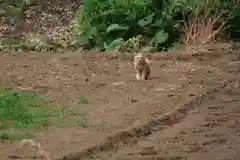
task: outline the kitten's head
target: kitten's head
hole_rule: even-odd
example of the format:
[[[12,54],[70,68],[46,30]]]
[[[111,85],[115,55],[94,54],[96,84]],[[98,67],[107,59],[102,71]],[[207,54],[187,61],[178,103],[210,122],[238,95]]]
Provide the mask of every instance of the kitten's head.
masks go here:
[[[144,54],[143,56],[140,52],[139,54],[135,55],[134,60],[135,60],[135,64],[136,62],[137,64],[145,62],[145,59]]]

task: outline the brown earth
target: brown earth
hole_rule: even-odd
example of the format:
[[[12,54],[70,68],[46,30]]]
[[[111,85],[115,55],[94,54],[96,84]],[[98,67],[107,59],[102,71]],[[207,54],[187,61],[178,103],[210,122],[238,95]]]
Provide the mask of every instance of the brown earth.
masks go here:
[[[71,109],[75,115],[84,114],[91,124],[86,127],[59,128],[52,127],[45,130],[36,132],[36,138],[41,144],[43,149],[48,151],[54,159],[65,160],[92,159],[100,160],[121,159],[158,159],[162,160],[203,159],[210,160],[217,159],[226,160],[230,159],[237,160],[240,156],[236,151],[240,151],[240,99],[240,70],[239,61],[230,61],[228,56],[208,57],[203,61],[195,59],[175,62],[168,60],[153,60],[151,78],[146,81],[136,81],[131,61],[109,59],[92,54],[85,57],[81,57],[77,55],[60,55],[44,53],[29,53],[16,56],[1,55],[0,65],[2,70],[0,82],[3,86],[20,90],[34,90],[50,98],[53,103],[60,103]],[[27,150],[17,150],[20,142],[2,141],[0,145],[0,156],[4,159],[39,159]],[[79,104],[78,99],[83,96],[89,98],[89,104]]]

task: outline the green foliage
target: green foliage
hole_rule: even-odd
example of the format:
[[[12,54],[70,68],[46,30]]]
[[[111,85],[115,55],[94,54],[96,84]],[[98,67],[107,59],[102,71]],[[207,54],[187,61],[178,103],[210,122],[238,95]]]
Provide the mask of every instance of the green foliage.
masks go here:
[[[147,0],[126,0],[122,1],[104,0],[95,0],[91,1],[84,0],[83,3],[84,5],[80,8],[80,12],[78,16],[79,30],[79,36],[78,42],[82,45],[88,44],[92,48],[97,48],[102,51],[114,48],[113,46],[119,49],[126,48],[126,44],[124,48],[123,46],[126,42],[129,43],[129,39],[140,37],[142,38],[139,41],[140,45],[145,45],[149,44],[154,47],[158,50],[167,44],[169,45],[173,44],[176,39],[168,42],[169,38],[175,31],[175,26],[180,23],[182,13],[186,13],[187,9],[183,10],[181,3],[176,0],[174,1],[166,1],[158,6],[154,6],[151,1]]]
[[[0,132],[0,139],[9,140],[19,140],[31,138],[34,136],[29,134],[28,133],[24,134],[18,134],[14,133],[16,134],[5,132]]]
[[[240,0],[205,0],[201,1],[193,0],[124,0],[120,1],[114,0],[84,0],[80,7],[73,24],[66,26],[60,26],[54,29],[50,28],[43,28],[40,26],[30,34],[22,31],[22,26],[26,21],[30,20],[36,16],[41,17],[44,21],[53,15],[42,8],[43,2],[32,0],[0,0],[0,15],[2,22],[0,25],[0,30],[3,35],[0,40],[0,52],[16,51],[63,51],[67,49],[73,50],[82,46],[85,49],[91,49],[95,51],[120,51],[133,52],[137,51],[143,47],[151,48],[150,51],[157,51],[166,50],[179,42],[181,37],[185,35],[184,29],[184,25],[188,20],[190,15],[196,16],[198,12],[209,6],[207,9],[213,13],[220,10],[225,12],[223,19],[228,19],[227,26],[229,26],[227,31],[231,33],[231,36],[240,36],[240,27],[239,23],[240,13]],[[42,30],[48,29],[51,31],[42,33]],[[55,14],[59,14],[59,9],[56,9]],[[42,13],[47,14],[46,17],[42,17]],[[51,12],[55,10],[50,8]],[[23,36],[19,33],[25,33]],[[65,16],[68,17],[68,12]],[[10,24],[17,24],[13,26]],[[78,5],[77,1],[74,2]],[[215,3],[213,8],[213,3]]]
[[[118,1],[114,0],[83,0],[83,6],[80,7],[78,15],[78,27],[79,31],[78,36],[78,43],[81,45],[87,45],[91,49],[102,51],[111,50],[129,51],[130,50],[125,43],[129,43],[129,39],[138,39],[139,45],[133,50],[137,51],[139,46],[150,46],[154,51],[164,50],[179,41],[182,30],[184,26],[184,22],[190,13],[194,14],[205,7],[207,3],[217,3],[217,9],[226,9],[228,12],[234,3],[229,1],[203,0],[205,1],[187,0],[129,0]],[[213,11],[216,8],[212,8]]]
[[[44,128],[50,126],[60,126],[64,124],[69,127],[78,125],[86,128],[86,117],[84,116],[80,119],[81,116],[73,116],[74,114],[64,107],[56,106],[58,107],[53,107],[49,105],[49,101],[45,98],[34,92],[16,92],[6,89],[1,89],[0,92],[0,139],[21,139],[31,137],[29,133],[31,129],[39,129]],[[71,116],[71,121],[67,120],[67,121],[63,119],[67,116]],[[76,117],[77,117],[77,123],[76,123]]]
[[[88,104],[88,98],[84,97],[81,97],[80,99],[80,103],[87,104]]]
[[[240,38],[240,0],[235,0],[227,1],[221,0],[222,5],[225,10],[231,10],[231,15],[230,13],[231,18],[229,20],[227,24],[229,26],[228,31],[229,32],[231,37],[234,38]]]
[[[49,112],[41,105],[44,105],[44,101],[35,93],[27,92],[19,93],[8,90],[3,90],[0,95],[0,115],[1,129],[5,129],[9,127],[20,128],[29,128],[37,126],[44,126],[48,124],[48,122]]]

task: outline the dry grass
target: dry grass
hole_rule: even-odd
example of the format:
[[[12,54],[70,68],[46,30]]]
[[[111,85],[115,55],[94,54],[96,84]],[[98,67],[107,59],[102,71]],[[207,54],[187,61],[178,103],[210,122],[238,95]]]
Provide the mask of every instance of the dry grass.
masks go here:
[[[196,8],[196,12],[194,13],[189,16],[187,21],[185,22],[184,31],[185,32],[183,42],[186,47],[186,49],[191,52],[190,53],[194,54],[198,54],[198,52],[207,52],[210,50],[207,48],[212,48],[212,47],[216,49],[212,44],[217,41],[216,40],[216,36],[223,32],[227,27],[226,25],[228,21],[231,16],[231,14],[224,10],[219,8],[218,5],[218,0],[206,0],[203,6],[200,6]],[[229,45],[223,45],[224,49],[229,47]],[[218,47],[221,46],[221,45],[218,45]]]
[[[219,42],[220,38],[220,35],[224,34],[224,30],[225,32],[228,27],[228,23],[231,18],[233,18],[233,14],[236,9],[240,7],[240,0],[232,0],[232,4],[236,7],[231,10],[225,10],[220,8],[219,0],[204,0],[203,5],[197,4],[195,7],[195,12],[189,15],[185,21],[183,31],[183,36],[182,40],[183,44],[184,45],[177,48],[173,48],[171,51],[163,52],[160,54],[155,54],[157,58],[169,59],[170,58],[174,60],[179,60],[191,58],[194,55],[201,55],[205,54],[210,55],[214,55],[224,53],[230,53],[232,48],[232,44],[228,42]]]

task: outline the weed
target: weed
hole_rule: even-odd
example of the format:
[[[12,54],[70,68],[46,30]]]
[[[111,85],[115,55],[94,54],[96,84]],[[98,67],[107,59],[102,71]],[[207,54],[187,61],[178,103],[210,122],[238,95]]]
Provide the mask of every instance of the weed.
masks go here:
[[[77,122],[79,125],[85,127],[83,128],[87,128],[89,125],[87,118],[84,117],[81,121],[77,121]]]
[[[81,97],[79,101],[80,103],[84,104],[88,104],[88,98],[85,97]]]
[[[1,133],[0,131],[0,139],[9,140],[19,140],[28,138],[32,138],[34,136],[32,135],[27,133],[25,134],[18,134],[14,133],[16,134],[5,132],[6,131],[2,131]]]
[[[34,92],[15,92],[11,90],[5,89],[1,89],[0,92],[0,139],[19,139],[28,138],[32,136],[29,133],[25,134],[21,134],[32,129],[42,129],[46,127],[58,125],[62,121],[58,121],[70,115],[74,117],[74,113],[65,108],[58,105],[55,107],[50,106],[50,104],[45,98]],[[86,127],[85,122],[85,118],[82,126]],[[67,123],[74,123],[74,119]],[[79,121],[79,115],[78,118]]]
[[[227,10],[221,6],[224,4],[222,3],[218,0],[206,0],[201,3],[201,5],[196,5],[196,10],[188,16],[184,23],[184,38],[183,42],[187,49],[194,54],[198,54],[198,52],[205,52],[209,50],[207,49],[213,47],[212,43],[216,41],[216,36],[219,35],[225,31],[227,27],[227,24],[232,17],[232,15],[234,11],[234,9],[230,10]],[[239,1],[240,2],[239,0],[235,0],[235,1]]]
[[[217,3],[212,1],[212,3],[208,3],[206,2],[203,7],[197,9],[195,13],[190,15],[188,21],[185,22],[185,35],[184,44],[187,46],[197,46],[204,45],[210,41],[215,40],[215,36],[220,32],[221,32],[226,23],[225,19],[220,21],[220,20],[223,16],[225,14],[223,10],[214,10],[214,14],[212,9],[214,8],[218,8]],[[221,23],[219,24],[217,26],[217,23]]]
[[[37,128],[46,126],[48,123],[49,111],[43,107],[47,105],[45,103],[40,97],[40,96],[33,92],[25,92],[19,93],[9,90],[3,89],[0,93],[0,119],[1,125],[0,129],[15,128],[19,129],[34,128],[38,127]]]

